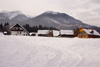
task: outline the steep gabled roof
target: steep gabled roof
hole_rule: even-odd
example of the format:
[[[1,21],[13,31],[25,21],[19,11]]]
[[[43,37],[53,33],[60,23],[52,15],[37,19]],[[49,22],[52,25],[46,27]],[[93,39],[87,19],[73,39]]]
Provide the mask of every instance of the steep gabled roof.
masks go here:
[[[61,35],[74,35],[74,31],[72,30],[60,30]]]
[[[11,31],[11,28],[16,27],[20,27],[26,32],[29,34],[29,32],[23,27],[19,24],[18,23],[10,27],[10,29]]]
[[[74,35],[77,35],[78,34],[80,30],[84,30],[84,32],[85,32],[89,35],[96,35],[100,36],[100,35],[96,30],[85,28],[80,28],[79,31]]]

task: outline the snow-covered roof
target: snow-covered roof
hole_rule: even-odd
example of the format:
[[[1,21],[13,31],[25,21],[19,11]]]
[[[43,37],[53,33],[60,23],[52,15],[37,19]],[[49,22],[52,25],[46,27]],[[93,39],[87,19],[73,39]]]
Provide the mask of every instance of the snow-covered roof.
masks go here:
[[[53,30],[53,36],[59,36],[59,31],[55,30]]]
[[[5,30],[4,33],[7,33]]]
[[[37,34],[35,32],[31,32],[28,34],[32,35],[33,34]]]
[[[83,29],[87,34],[92,35],[99,35],[100,37],[100,35],[96,30],[90,29]]]
[[[49,30],[38,30],[38,34],[49,34]]]
[[[74,31],[72,30],[61,30],[60,29],[61,35],[74,35]]]

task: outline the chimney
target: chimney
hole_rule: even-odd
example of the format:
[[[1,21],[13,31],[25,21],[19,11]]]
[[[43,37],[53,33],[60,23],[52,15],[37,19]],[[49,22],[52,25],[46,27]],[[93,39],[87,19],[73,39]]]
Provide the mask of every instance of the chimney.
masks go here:
[[[94,33],[93,29],[90,33]]]

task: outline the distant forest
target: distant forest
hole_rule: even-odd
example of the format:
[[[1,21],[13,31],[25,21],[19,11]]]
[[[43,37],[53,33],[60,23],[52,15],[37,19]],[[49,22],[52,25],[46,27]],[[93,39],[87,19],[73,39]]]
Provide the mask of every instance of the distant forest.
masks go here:
[[[48,27],[40,25],[38,26],[34,26],[32,27],[28,24],[23,25],[23,27],[29,32],[37,32],[39,30],[58,30],[56,28],[52,27]],[[9,30],[10,26],[8,22],[3,25],[1,22],[0,27],[0,31],[2,32],[6,31],[9,32]]]
[[[38,26],[34,26],[32,27],[28,24],[23,25],[23,27],[29,32],[37,32],[39,30],[58,30],[56,28],[52,27],[48,27],[40,25]]]

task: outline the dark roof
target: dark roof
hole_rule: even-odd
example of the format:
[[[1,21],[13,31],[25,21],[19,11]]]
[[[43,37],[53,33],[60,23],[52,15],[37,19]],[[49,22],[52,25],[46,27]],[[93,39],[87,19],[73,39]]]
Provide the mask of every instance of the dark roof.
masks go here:
[[[10,27],[10,29],[11,31],[11,28],[16,27],[20,27],[29,34],[29,32],[23,27],[21,25],[17,23],[18,24],[13,25],[15,26]]]
[[[22,27],[18,24],[17,24],[12,27]]]

